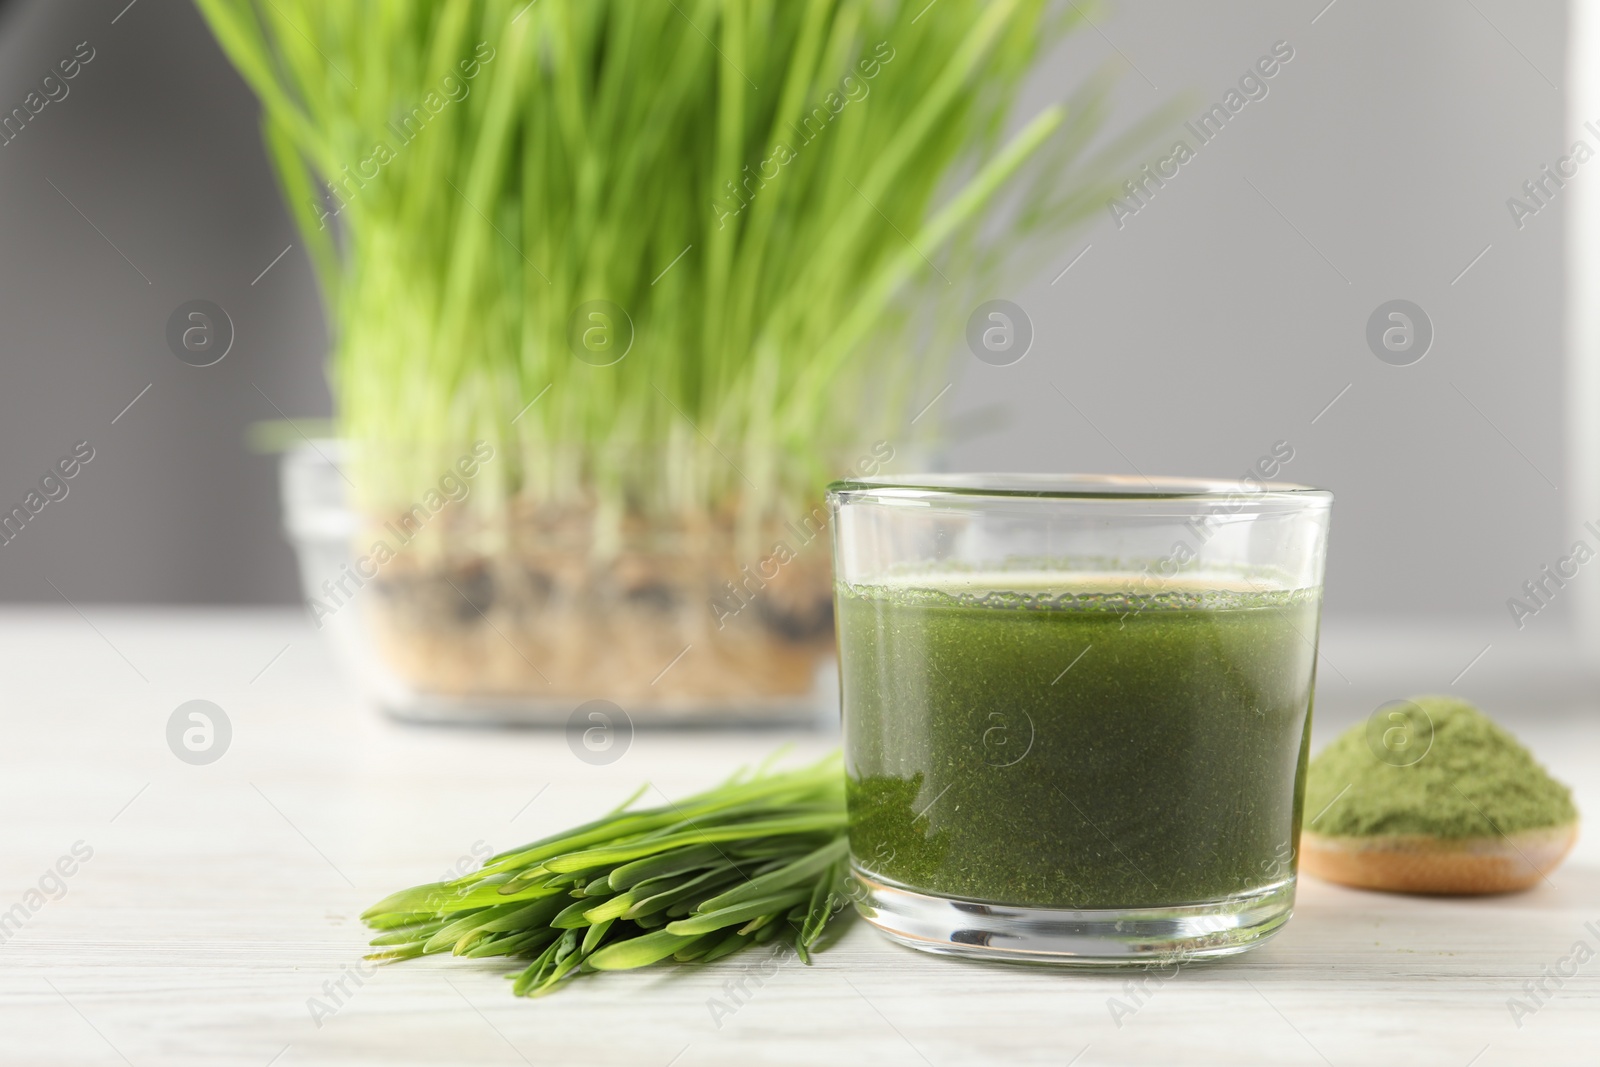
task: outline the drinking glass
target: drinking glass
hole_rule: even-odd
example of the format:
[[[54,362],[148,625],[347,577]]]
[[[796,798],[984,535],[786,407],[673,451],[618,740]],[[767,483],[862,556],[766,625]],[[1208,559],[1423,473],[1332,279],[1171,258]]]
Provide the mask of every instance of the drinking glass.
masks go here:
[[[851,852],[857,909],[886,936],[924,950],[984,957],[1077,963],[1130,963],[1227,955],[1262,943],[1289,918],[1294,896],[1331,493],[1285,483],[1112,476],[974,474],[842,481],[830,487]]]

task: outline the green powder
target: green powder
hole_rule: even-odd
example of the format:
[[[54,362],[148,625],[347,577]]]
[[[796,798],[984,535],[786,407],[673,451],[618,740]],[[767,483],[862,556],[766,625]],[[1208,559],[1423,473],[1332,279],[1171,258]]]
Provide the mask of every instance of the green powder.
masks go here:
[[[1578,819],[1568,788],[1552,778],[1511,735],[1470,704],[1447,696],[1421,696],[1383,708],[1374,718],[1345,732],[1311,762],[1306,791],[1307,831],[1329,836],[1424,835],[1456,839],[1567,825]]]

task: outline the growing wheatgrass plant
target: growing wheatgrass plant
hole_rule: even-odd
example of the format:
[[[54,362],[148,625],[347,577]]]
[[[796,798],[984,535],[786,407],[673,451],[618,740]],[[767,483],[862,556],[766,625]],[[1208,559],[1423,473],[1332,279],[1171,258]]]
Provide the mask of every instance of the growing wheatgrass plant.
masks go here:
[[[582,972],[632,969],[665,960],[710,962],[753,944],[788,943],[806,963],[829,921],[846,905],[846,817],[842,765],[837,753],[809,767],[788,772],[741,774],[716,788],[675,803],[636,811],[627,810],[644,790],[601,819],[490,858],[480,870],[453,881],[419,886],[389,896],[363,913],[363,921],[378,931],[370,959],[395,960],[448,951],[469,958],[505,956],[531,961],[513,976],[517,995],[540,995]]]
[[[386,462],[357,481],[369,508],[401,505],[467,442],[483,438],[498,449],[474,506],[491,508],[508,496],[594,509],[602,527],[629,513],[724,515],[745,532],[811,495],[874,437],[899,439],[949,336],[924,328],[942,312],[961,323],[1000,260],[1104,204],[1112,166],[1147,139],[1148,125],[1095,153],[1086,150],[1103,114],[1107,77],[1090,77],[1071,100],[1010,123],[1021,80],[1044,49],[1082,21],[1086,5],[1020,0],[462,0],[196,0],[223,47],[261,99],[269,154],[325,289],[336,340],[331,374],[341,435]],[[574,314],[597,299],[619,306],[628,318],[609,323],[618,349],[631,322],[632,350],[611,367],[574,357],[571,335],[602,321]]]

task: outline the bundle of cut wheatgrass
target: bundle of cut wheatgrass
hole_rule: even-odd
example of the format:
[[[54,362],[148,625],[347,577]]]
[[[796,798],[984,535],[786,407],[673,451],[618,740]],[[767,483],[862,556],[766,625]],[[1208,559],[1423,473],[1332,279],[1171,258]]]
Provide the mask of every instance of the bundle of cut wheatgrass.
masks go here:
[[[829,920],[846,905],[846,819],[842,763],[837,755],[793,772],[741,774],[716,788],[661,807],[628,811],[644,790],[603,818],[490,858],[481,869],[456,880],[414,887],[389,896],[363,913],[363,921],[378,931],[371,960],[397,960],[446,951],[472,958],[503,956],[532,961],[513,976],[517,995],[540,995],[581,972],[630,969],[667,959],[709,962],[756,943],[785,942],[807,963]]]
[[[389,456],[389,476],[360,482],[371,505],[399,503],[438,477],[439,450],[485,439],[504,460],[487,470],[475,508],[521,494],[542,505],[584,501],[610,513],[735,514],[744,527],[810,496],[873,439],[904,440],[909,412],[922,405],[947,341],[970,312],[1000,259],[1099,208],[1112,188],[1112,168],[1147,141],[1157,120],[1090,152],[1110,79],[1091,74],[1067,102],[1012,116],[1025,74],[1093,5],[1010,0],[195,0],[227,53],[262,101],[264,133],[284,191],[324,285],[337,340],[332,370],[341,436]],[[592,332],[627,356],[609,367],[574,355],[574,339]],[[595,300],[622,311],[592,319]]]

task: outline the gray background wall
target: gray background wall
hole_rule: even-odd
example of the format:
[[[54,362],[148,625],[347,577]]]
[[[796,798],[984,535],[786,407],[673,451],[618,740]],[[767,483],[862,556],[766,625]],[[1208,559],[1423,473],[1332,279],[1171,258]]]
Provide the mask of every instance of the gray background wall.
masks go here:
[[[1282,439],[1296,450],[1284,476],[1333,488],[1338,496],[1327,602],[1332,616],[1444,617],[1505,633],[1505,599],[1570,542],[1563,503],[1562,199],[1516,229],[1504,201],[1562,152],[1566,6],[1558,0],[1209,2],[1122,0],[1094,30],[1069,41],[1041,72],[1028,100],[1041,105],[1106,60],[1131,62],[1118,88],[1118,124],[1184,92],[1209,105],[1280,39],[1296,50],[1261,100],[1251,103],[1121,230],[1104,214],[1059,246],[1031,281],[1003,293],[1026,308],[1038,330],[1033,352],[1012,367],[992,367],[956,352],[948,416],[1001,406],[1005,425],[952,446],[954,467],[1238,474]],[[97,458],[13,543],[0,547],[0,600],[74,601],[286,602],[295,598],[292,560],[278,529],[273,461],[247,451],[243,430],[254,419],[327,414],[330,400],[319,369],[326,341],[311,275],[262,156],[252,100],[182,0],[0,7],[0,103],[8,110],[76,42],[89,40],[97,57],[0,157],[0,502],[16,503],[58,457],[87,437]],[[168,313],[195,296],[229,310],[239,337],[226,360],[201,372],[174,359],[163,340]],[[1437,330],[1429,356],[1409,368],[1380,363],[1363,339],[1369,313],[1392,297],[1420,303]],[[1568,608],[1559,602],[1540,622],[1559,626]]]
[[[273,460],[247,452],[243,438],[249,422],[276,417],[272,403],[293,415],[326,414],[330,403],[320,369],[325,340],[309,265],[297,247],[254,285],[252,281],[295,237],[260,148],[255,105],[186,0],[141,0],[111,23],[127,2],[13,3],[0,30],[0,98],[6,111],[81,40],[96,50],[63,101],[49,105],[0,155],[0,452],[0,503],[15,504],[74,442],[87,439],[97,452],[63,501],[51,504],[12,542],[0,547],[0,598],[61,603],[50,582],[75,601],[287,601],[295,595],[292,558],[279,532]],[[235,347],[220,364],[201,370],[180,363],[165,343],[165,322],[175,306],[204,297],[226,308],[237,327]],[[113,426],[111,421],[147,384],[152,388]]]

